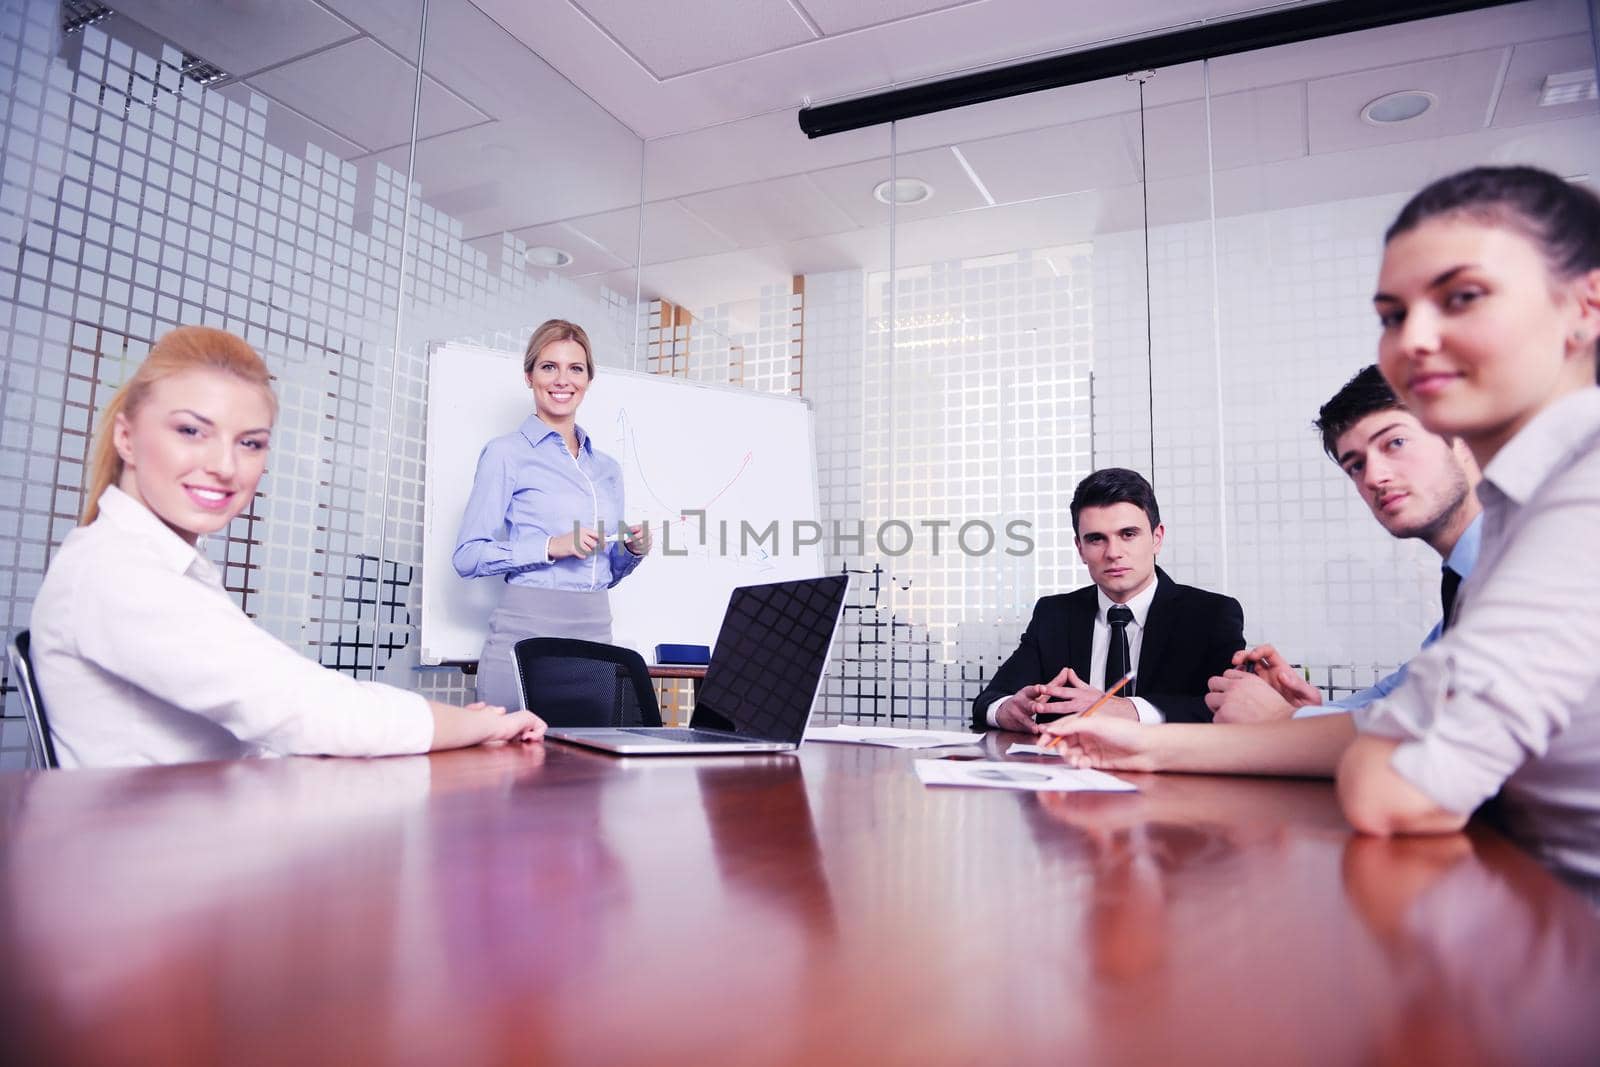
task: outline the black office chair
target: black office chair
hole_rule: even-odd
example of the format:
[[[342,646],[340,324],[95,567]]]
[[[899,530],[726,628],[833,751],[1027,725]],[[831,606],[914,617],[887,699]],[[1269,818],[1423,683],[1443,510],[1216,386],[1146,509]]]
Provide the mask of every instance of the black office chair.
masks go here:
[[[653,685],[642,657],[631,649],[582,640],[559,638],[528,638],[513,646],[524,706],[553,726],[579,727],[660,726],[662,721]]]
[[[29,645],[29,631],[23,630],[16,634],[8,646],[11,671],[17,692],[21,698],[30,741],[30,755],[35,766],[48,769],[59,767],[42,699],[32,669]]]

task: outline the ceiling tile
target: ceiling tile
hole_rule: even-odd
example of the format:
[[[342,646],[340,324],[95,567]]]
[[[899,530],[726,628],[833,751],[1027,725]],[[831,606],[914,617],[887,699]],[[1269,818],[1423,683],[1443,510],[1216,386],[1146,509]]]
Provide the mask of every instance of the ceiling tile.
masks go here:
[[[353,27],[311,0],[253,0],[229,3],[221,13],[215,0],[115,0],[115,11],[239,78],[357,34]]]
[[[1305,105],[1302,86],[1295,84],[1213,98],[1210,119],[1211,143],[1208,158],[1206,105],[1203,99],[1147,110],[1144,135],[1151,179],[1207,173],[1213,164],[1221,171],[1303,156],[1306,151]],[[1123,115],[1124,136],[1136,158],[1139,144],[1139,115]]]
[[[703,256],[733,250],[738,245],[727,236],[719,233],[674,201],[647,204],[644,218],[643,235],[644,262],[651,263]],[[638,209],[630,208],[569,220],[566,224],[569,228],[598,243],[618,257],[631,262],[640,239]]]
[[[822,102],[1050,53],[1088,47],[1252,9],[1238,0],[1165,0],[1160,4],[1135,4],[1119,0],[994,0],[937,7],[930,12],[823,38],[655,82],[611,33],[601,34],[570,0],[476,0],[476,5],[640,135],[651,138],[690,131],[780,109],[793,121],[793,110],[805,99]],[[626,20],[647,17],[681,19],[669,32],[714,41],[731,31],[727,20],[748,18],[748,10],[777,11],[776,19],[801,23],[786,4],[699,1],[650,5],[633,0],[604,0]],[[858,4],[874,22],[884,0]]]
[[[612,210],[639,201],[642,144],[638,137],[467,0],[430,0],[425,71],[454,93],[494,114],[497,120],[423,139],[418,145],[416,172],[427,201],[460,218],[466,234],[483,235]],[[403,145],[382,155],[385,163],[404,171],[407,156]],[[492,182],[500,186],[497,197],[484,187]],[[351,0],[340,0],[349,15]]]
[[[698,317],[721,305],[727,312],[742,312],[752,296],[759,293],[764,287],[786,284],[796,272],[765,249],[758,251],[736,251],[695,259],[669,261],[647,265],[638,277],[643,299],[663,299],[688,308]],[[632,274],[619,272],[607,280],[611,287],[620,290],[631,283]],[[784,246],[783,252],[794,246]]]
[[[252,87],[315,118],[345,138],[365,146],[369,151],[407,143],[412,130],[412,105],[416,75],[413,67],[370,39],[362,39],[289,63],[249,80]],[[424,81],[417,136],[428,137],[488,120],[484,113],[428,77]]]
[[[1534,0],[1521,3],[1507,3],[1475,10],[1219,57],[1210,63],[1213,93],[1230,93],[1243,88],[1323,78],[1363,70],[1486,50],[1515,43],[1587,31],[1589,19],[1585,0]]]
[[[857,223],[807,176],[797,175],[764,182],[741,185],[682,198],[678,201],[696,216],[723,233],[735,238],[741,248],[793,241],[808,237],[854,229]]]
[[[865,28],[982,1],[980,0],[873,0],[869,3],[863,3],[859,0],[795,0],[827,35]]]
[[[1137,132],[1130,144],[1123,116],[1114,116],[962,143],[961,150],[997,201],[1006,203],[1125,184],[1136,180]]]
[[[676,0],[672,3],[640,3],[635,0],[571,0],[659,80],[752,58],[772,51],[817,39],[805,22],[785,0],[738,0],[737,4],[719,0]]]
[[[568,267],[559,269],[563,275],[581,275],[627,269],[631,269],[633,257],[631,248],[625,258],[591,240],[576,228],[567,224],[551,224],[514,231],[513,236],[525,243],[527,247],[548,246],[567,251],[574,259]],[[635,220],[637,213],[630,213]]]
[[[637,156],[640,139],[558,71],[467,0],[431,0],[424,70],[458,95],[537,138],[542,155],[551,155],[550,145],[595,158],[598,166],[607,165],[616,149],[625,144]],[[396,48],[400,56],[413,54]]]
[[[1591,40],[1587,35],[1570,35],[1565,37],[1516,45],[1508,66],[1494,114],[1493,126],[1508,126],[1600,113],[1600,99],[1541,107],[1539,101],[1545,79],[1548,75],[1581,70],[1594,70],[1595,57]]]
[[[647,200],[671,199],[703,191],[709,186],[739,185],[800,173],[813,173],[822,169],[886,155],[891,144],[886,127],[852,131],[820,139],[807,139],[797,126],[792,112],[772,112],[732,123],[645,142]]]
[[[570,122],[571,112],[518,112],[512,119],[489,122],[421,140],[416,147],[415,173],[424,201],[461,220],[464,232],[474,237],[602,212],[637,203],[639,188],[639,143],[630,137],[608,137],[606,128],[582,130],[583,122]],[[407,164],[407,146],[401,145],[371,157],[403,173]],[[552,151],[550,145],[565,145],[562,150]]]
[[[930,183],[934,195],[922,203],[898,205],[895,212],[897,224],[987,206],[984,200],[948,147],[901,155],[896,161],[895,172],[898,178],[918,178]],[[873,196],[874,187],[890,177],[889,159],[880,159],[814,172],[809,177],[861,227],[888,226],[890,208]]]
[[[317,0],[350,23],[398,54],[409,58],[417,55],[421,38],[422,15],[425,5],[428,14],[430,46],[438,25],[461,18],[463,7],[469,7],[471,0],[354,0]],[[204,0],[214,4],[218,0]]]
[[[1312,153],[1334,152],[1371,145],[1400,143],[1467,132],[1486,126],[1495,84],[1507,50],[1499,48],[1438,59],[1397,65],[1311,81],[1307,88],[1307,110]],[[1404,90],[1423,90],[1437,97],[1435,105],[1415,119],[1385,126],[1369,123],[1360,116],[1364,106],[1382,96]]]

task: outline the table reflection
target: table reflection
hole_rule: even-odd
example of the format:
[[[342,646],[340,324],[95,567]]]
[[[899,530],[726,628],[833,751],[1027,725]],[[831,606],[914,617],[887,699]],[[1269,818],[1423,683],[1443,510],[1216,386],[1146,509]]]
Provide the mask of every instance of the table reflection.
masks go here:
[[[1353,834],[1342,855],[1342,882],[1357,913],[1398,976],[1397,991],[1375,1058],[1380,1062],[1593,1064],[1600,1052],[1600,954],[1596,936],[1600,921],[1577,894],[1549,892],[1544,871],[1500,837],[1456,835],[1382,839]]]

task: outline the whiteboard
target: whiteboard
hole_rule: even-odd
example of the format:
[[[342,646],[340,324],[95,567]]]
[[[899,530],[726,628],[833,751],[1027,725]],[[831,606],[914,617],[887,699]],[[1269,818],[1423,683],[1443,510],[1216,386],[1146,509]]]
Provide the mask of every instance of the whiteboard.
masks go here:
[[[627,521],[649,521],[654,542],[650,555],[611,591],[614,643],[634,648],[650,663],[657,643],[713,644],[732,588],[736,586],[822,575],[821,544],[796,549],[793,524],[817,520],[818,504],[812,412],[805,400],[600,367],[582,402],[578,420],[596,448],[617,460],[623,469]],[[461,579],[450,561],[480,452],[489,439],[515,430],[534,409],[518,355],[451,342],[429,349],[420,658],[424,665],[476,660],[504,583],[501,577]],[[684,515],[693,508],[706,511],[703,540],[701,519]],[[741,521],[758,534],[741,537]],[[777,521],[777,540],[766,532]]]

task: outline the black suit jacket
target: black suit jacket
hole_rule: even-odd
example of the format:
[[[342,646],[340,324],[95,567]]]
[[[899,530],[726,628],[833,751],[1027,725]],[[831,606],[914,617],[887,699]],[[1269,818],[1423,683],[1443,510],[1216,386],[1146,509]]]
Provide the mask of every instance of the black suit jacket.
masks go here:
[[[1209,678],[1229,668],[1233,654],[1244,647],[1242,607],[1236,599],[1177,583],[1157,567],[1159,583],[1148,614],[1139,657],[1137,693],[1160,710],[1168,722],[1209,722],[1213,715],[1204,702]],[[1098,607],[1097,588],[1091,585],[1073,592],[1040,598],[1017,650],[1006,660],[973,704],[973,728],[986,731],[988,706],[1001,697],[1012,695],[1027,685],[1047,682],[1064,667],[1070,667],[1086,682],[1090,677],[1094,618]]]

